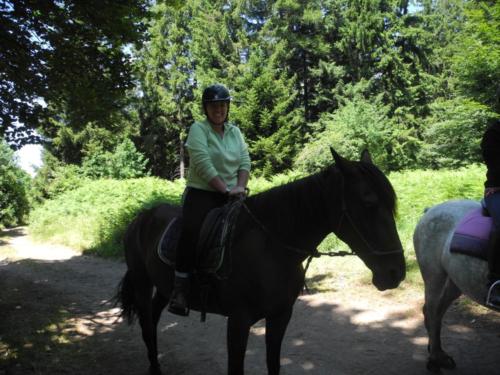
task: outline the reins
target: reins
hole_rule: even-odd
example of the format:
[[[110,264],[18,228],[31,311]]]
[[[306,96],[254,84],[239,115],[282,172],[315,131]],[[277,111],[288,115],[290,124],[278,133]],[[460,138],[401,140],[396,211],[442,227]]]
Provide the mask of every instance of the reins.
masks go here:
[[[310,251],[295,247],[287,244],[280,239],[275,236],[250,210],[247,205],[243,202],[243,206],[253,221],[257,223],[265,233],[275,241],[282,247],[309,258],[315,257],[319,257],[323,255],[331,256],[335,256],[356,255],[352,252],[343,251],[331,252],[321,252],[317,249]]]
[[[304,288],[307,294],[311,293],[310,292],[306,282],[305,281],[307,272],[311,262],[313,258],[318,258],[322,256],[337,257],[349,256],[356,255],[351,251],[340,251],[320,252],[316,247],[314,250],[310,251],[288,245],[278,238],[253,214],[245,203],[242,204],[244,208],[253,221],[257,223],[265,233],[284,248],[292,251],[296,253],[307,257],[306,265],[305,265],[303,274],[304,278]]]

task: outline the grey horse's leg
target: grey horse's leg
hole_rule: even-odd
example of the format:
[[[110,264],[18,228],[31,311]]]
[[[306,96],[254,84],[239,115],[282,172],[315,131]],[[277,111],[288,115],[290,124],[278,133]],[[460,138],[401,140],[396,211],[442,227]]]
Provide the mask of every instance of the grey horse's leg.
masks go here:
[[[451,369],[456,367],[455,363],[452,357],[443,350],[441,344],[441,334],[442,320],[445,313],[453,301],[461,295],[460,291],[450,278],[446,276],[443,278],[434,278],[433,283],[426,281],[425,286],[425,304],[423,309],[425,320],[425,326],[427,330],[429,338],[429,344],[428,348],[430,353],[427,365],[427,369],[433,372],[438,372],[440,368]]]

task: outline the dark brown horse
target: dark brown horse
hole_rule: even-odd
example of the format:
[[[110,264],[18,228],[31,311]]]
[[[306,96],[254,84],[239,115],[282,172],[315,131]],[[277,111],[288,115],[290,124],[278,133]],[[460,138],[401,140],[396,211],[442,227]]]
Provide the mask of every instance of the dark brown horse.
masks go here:
[[[373,273],[372,283],[380,290],[396,288],[405,276],[405,264],[403,252],[394,221],[396,198],[390,182],[372,163],[368,152],[364,152],[360,162],[345,160],[332,150],[336,163],[321,172],[248,198],[245,203],[248,210],[243,209],[237,219],[232,248],[232,271],[226,280],[214,281],[208,304],[208,312],[228,316],[227,328],[228,374],[244,374],[244,359],[250,327],[262,318],[266,320],[266,345],[268,374],[279,374],[281,342],[292,314],[293,306],[304,284],[303,262],[329,233],[333,232],[360,257]],[[142,330],[142,336],[147,347],[151,374],[161,374],[157,355],[157,323],[171,293],[173,280],[173,269],[164,264],[157,256],[156,248],[162,231],[172,218],[180,213],[180,207],[162,205],[141,213],[130,225],[125,236],[125,253],[128,269],[122,281],[118,297],[122,304],[122,315],[130,320],[137,314]],[[191,309],[200,310],[198,284],[193,281]]]

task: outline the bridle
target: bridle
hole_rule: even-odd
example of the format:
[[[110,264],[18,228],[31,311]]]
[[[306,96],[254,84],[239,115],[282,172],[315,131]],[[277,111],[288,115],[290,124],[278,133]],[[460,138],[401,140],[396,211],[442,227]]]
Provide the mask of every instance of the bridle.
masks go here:
[[[304,269],[304,277],[313,258],[318,258],[322,256],[339,257],[357,255],[352,251],[342,251],[342,250],[327,252],[320,252],[317,248],[312,250],[307,250],[295,247],[285,243],[275,235],[255,216],[243,201],[242,205],[250,217],[263,231],[283,248],[294,252],[307,258],[306,265]],[[375,256],[385,256],[403,253],[403,248],[389,251],[379,251],[373,248],[358,228],[352,218],[347,207],[345,196],[345,180],[341,173],[341,214],[336,225],[332,226],[336,228],[335,233],[338,233],[344,221],[349,222],[351,226],[367,248],[369,253]],[[306,284],[305,286],[306,291],[308,291]]]
[[[379,251],[373,248],[358,228],[352,218],[347,207],[345,197],[345,181],[343,176],[341,174],[341,214],[336,225],[331,225],[337,229],[333,233],[338,233],[344,221],[345,220],[349,222],[351,226],[367,248],[369,253],[376,256],[385,256],[403,253],[403,248],[389,251]],[[265,233],[274,240],[282,247],[307,257],[335,256],[357,255],[351,251],[320,252],[318,249],[311,250],[307,250],[295,247],[285,243],[275,235],[255,216],[243,201],[242,205],[254,222],[258,224]]]
[[[341,214],[337,224],[335,233],[339,232],[345,217],[358,236],[367,248],[369,253],[376,256],[382,256],[391,255],[399,253],[404,253],[402,248],[394,250],[388,251],[379,251],[373,248],[369,242],[367,241],[365,237],[358,228],[352,218],[347,208],[345,197],[345,179],[341,174]]]

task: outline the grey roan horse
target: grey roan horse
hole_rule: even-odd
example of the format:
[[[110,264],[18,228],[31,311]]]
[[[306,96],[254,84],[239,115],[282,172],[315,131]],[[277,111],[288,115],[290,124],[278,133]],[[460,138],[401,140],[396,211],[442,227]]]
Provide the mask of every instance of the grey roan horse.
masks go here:
[[[443,316],[452,302],[463,294],[480,304],[484,305],[488,289],[487,284],[488,266],[486,261],[465,255],[450,252],[450,243],[454,229],[460,220],[469,212],[480,207],[478,202],[467,200],[458,200],[443,203],[433,207],[426,212],[419,222],[414,233],[414,245],[417,258],[425,286],[425,304],[423,309],[425,320],[425,324],[429,337],[429,357],[427,365],[428,370],[438,372],[440,368],[451,369],[456,367],[454,359],[441,348],[441,328]]]
[[[327,234],[333,232],[359,256],[372,272],[374,285],[380,290],[396,288],[405,277],[405,261],[394,219],[396,200],[394,190],[386,177],[372,164],[369,152],[364,152],[360,162],[346,160],[332,150],[335,164],[318,173],[248,198],[245,202],[249,211],[242,210],[237,220],[232,249],[232,271],[226,280],[213,281],[206,311],[227,316],[228,374],[244,374],[244,359],[250,327],[262,318],[266,320],[266,345],[268,374],[279,374],[281,342],[292,313],[293,306],[304,284],[304,270],[301,263],[312,254]],[[155,250],[162,230],[180,211],[179,207],[162,205],[140,213],[130,225],[124,239],[126,261],[128,269],[122,281],[118,295],[122,308],[122,315],[130,319],[137,315],[142,329],[142,337],[147,347],[151,374],[161,374],[157,353],[156,328],[162,311],[168,301],[172,289],[173,269],[161,262]],[[192,311],[200,309],[199,284],[194,276],[190,303]]]

